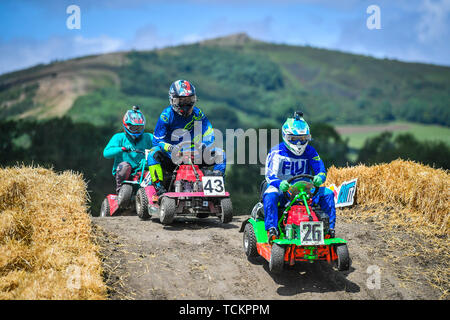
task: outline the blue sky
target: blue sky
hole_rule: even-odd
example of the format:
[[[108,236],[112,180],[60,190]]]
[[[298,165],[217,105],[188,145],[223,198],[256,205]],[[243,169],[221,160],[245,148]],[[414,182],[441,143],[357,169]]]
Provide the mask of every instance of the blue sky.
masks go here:
[[[383,58],[394,58],[398,60],[450,65],[450,0],[369,0],[318,0],[240,1],[236,0],[220,1],[193,0],[177,1],[110,0],[1,0],[0,5],[0,74],[39,64],[86,55],[134,49],[150,49],[192,42],[239,32],[245,32],[254,38],[270,42],[312,46],[362,54]],[[66,8],[72,4],[79,5],[81,12],[81,30],[69,30],[66,26],[67,15]],[[369,30],[365,24],[370,14],[366,13],[367,6],[377,4],[381,11],[381,30]]]

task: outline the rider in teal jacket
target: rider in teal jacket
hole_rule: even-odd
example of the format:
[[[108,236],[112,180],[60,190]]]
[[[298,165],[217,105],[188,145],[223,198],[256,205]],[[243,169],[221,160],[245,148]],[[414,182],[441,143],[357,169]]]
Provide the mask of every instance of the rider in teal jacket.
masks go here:
[[[141,139],[137,141],[130,140],[125,133],[116,133],[110,140],[104,150],[103,154],[105,158],[110,159],[114,158],[114,162],[112,170],[112,173],[115,177],[118,165],[122,162],[128,162],[132,168],[131,175],[137,174],[136,173],[139,168],[139,165],[142,159],[144,159],[145,155],[140,153],[132,152],[135,150],[140,150],[151,149],[153,145],[152,143],[153,135],[150,133],[143,133]]]
[[[142,151],[153,148],[153,135],[149,133],[144,133],[145,123],[145,118],[137,106],[133,106],[133,110],[128,110],[124,116],[123,121],[124,132],[115,134],[108,143],[103,152],[103,156],[108,159],[114,159],[112,173],[116,180],[116,192],[118,193],[124,181],[138,172],[141,160],[145,159],[145,154],[136,152],[136,150]],[[153,157],[149,157],[147,165],[151,167],[159,167],[159,169],[153,169],[159,173],[161,171],[159,163]]]

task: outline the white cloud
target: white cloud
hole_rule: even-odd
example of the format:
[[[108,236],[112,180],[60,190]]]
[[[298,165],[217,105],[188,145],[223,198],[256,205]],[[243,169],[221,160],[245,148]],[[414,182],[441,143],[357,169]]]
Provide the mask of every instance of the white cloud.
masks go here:
[[[204,39],[205,37],[195,33],[191,33],[193,34],[188,34],[183,37],[182,42],[182,43],[187,44],[198,42]]]
[[[81,36],[68,37],[54,36],[44,41],[38,41],[30,39],[16,39],[6,42],[0,43],[0,74],[25,68],[42,63],[48,63],[56,59],[68,59],[86,55],[108,53],[124,49],[125,43],[120,39],[114,38],[104,35],[98,37],[88,38]]]
[[[156,26],[152,24],[148,24],[138,29],[135,34],[133,39],[127,44],[128,49],[144,50],[148,50],[173,45],[174,41],[172,36],[161,36]]]
[[[72,44],[76,52],[91,52],[104,53],[117,51],[123,47],[124,43],[121,39],[112,38],[108,36],[103,35],[99,37],[89,38],[81,36],[74,36]]]
[[[305,20],[302,29],[297,29],[298,25],[273,14],[264,17],[241,19],[231,16],[224,16],[207,20],[197,29],[187,29],[186,33],[177,37],[174,30],[161,30],[160,26],[148,24],[136,30],[133,36],[123,39],[112,33],[89,37],[83,36],[53,36],[41,41],[25,38],[0,41],[0,74],[32,66],[39,63],[48,63],[56,59],[67,59],[86,55],[99,54],[121,50],[148,50],[185,43],[191,43],[220,36],[225,36],[233,33],[244,32],[257,39],[278,43],[305,44],[371,55],[378,57],[389,57],[403,60],[429,62],[450,65],[449,51],[450,47],[450,0],[425,0],[419,4],[418,0],[393,2],[388,0],[377,0],[381,8],[382,30],[368,30],[365,23],[366,15],[364,5],[354,0],[346,2],[344,8],[338,8],[342,3],[329,0],[318,0],[318,5],[332,10],[345,11],[358,5],[362,9],[345,16],[344,21],[336,21],[336,27],[332,28],[333,24],[324,23],[327,16],[316,13]],[[127,3],[136,7],[149,3],[142,0],[114,0],[107,5],[119,9]],[[104,5],[106,0],[101,0],[91,7]],[[289,5],[291,0],[283,0],[280,5]],[[298,0],[303,3],[312,4],[312,0]],[[83,5],[87,4],[87,0],[81,0]],[[207,0],[196,0],[193,2],[201,2]],[[238,6],[237,0],[232,0]]]
[[[430,43],[443,37],[446,32],[448,28],[448,18],[450,11],[450,0],[434,1],[426,0],[421,7],[422,14],[419,22],[417,26],[418,38],[420,42],[425,43]]]

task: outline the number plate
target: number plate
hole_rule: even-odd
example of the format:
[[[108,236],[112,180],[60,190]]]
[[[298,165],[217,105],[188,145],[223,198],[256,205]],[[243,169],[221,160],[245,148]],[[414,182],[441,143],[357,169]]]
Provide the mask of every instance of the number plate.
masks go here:
[[[225,190],[223,177],[217,176],[205,176],[202,178],[203,190],[205,195],[225,195]]]
[[[320,245],[324,244],[323,222],[319,221],[315,222],[301,222],[300,225],[300,236],[301,244],[304,245]]]

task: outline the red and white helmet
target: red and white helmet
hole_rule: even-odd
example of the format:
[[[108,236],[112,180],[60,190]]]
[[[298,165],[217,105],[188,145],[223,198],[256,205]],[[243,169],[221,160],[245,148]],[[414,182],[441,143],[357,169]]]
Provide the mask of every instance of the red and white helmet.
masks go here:
[[[186,80],[178,80],[173,82],[169,90],[169,101],[171,105],[173,110],[178,114],[185,117],[189,116],[194,106],[197,101],[196,91],[194,86],[190,82]]]

